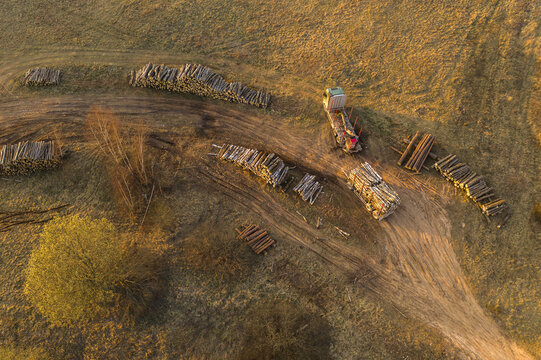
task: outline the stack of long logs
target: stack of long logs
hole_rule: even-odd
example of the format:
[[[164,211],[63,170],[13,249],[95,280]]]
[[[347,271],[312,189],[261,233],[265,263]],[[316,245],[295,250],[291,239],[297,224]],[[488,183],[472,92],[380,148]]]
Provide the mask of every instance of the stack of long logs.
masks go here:
[[[322,186],[319,182],[315,180],[315,175],[311,175],[308,173],[306,173],[299,183],[295,186],[294,191],[298,193],[304,201],[308,201],[312,206],[321,192],[322,190]]]
[[[61,74],[60,70],[56,70],[48,68],[41,68],[37,68],[28,70],[24,78],[24,84],[27,86],[38,86],[59,85],[61,78]]]
[[[358,196],[375,219],[381,220],[393,213],[400,203],[400,200],[397,193],[393,190],[384,182],[382,178],[369,164],[365,162],[359,167],[352,170],[348,175],[348,182]]]
[[[435,168],[448,180],[453,183],[456,187],[464,190],[469,198],[471,198],[479,207],[483,213],[488,216],[493,216],[503,211],[507,206],[506,201],[496,197],[493,189],[488,186],[481,175],[479,175],[470,169],[469,166],[459,161],[456,155],[450,154],[434,164]]]
[[[236,229],[238,234],[237,238],[247,241],[247,243],[253,250],[256,254],[260,254],[263,252],[276,242],[272,239],[271,239],[267,232],[259,228],[259,226],[254,224],[244,225],[240,229]]]
[[[5,145],[0,148],[0,175],[27,175],[33,172],[47,168],[53,167],[59,164],[61,152],[59,148],[55,146],[54,141],[49,141],[29,142],[25,141],[12,145]]]
[[[184,65],[179,68],[169,68],[163,64],[159,65],[149,63],[138,71],[132,71],[130,75],[130,85],[134,87],[148,87],[178,92],[190,93],[219,99],[234,102],[244,103],[260,107],[265,108],[270,104],[270,94],[263,91],[251,89],[238,82],[229,83],[221,76],[215,73],[207,67],[199,64],[188,64]]]
[[[261,177],[268,183],[274,187],[279,186],[284,182],[288,173],[289,168],[276,154],[229,144],[224,144],[222,147],[212,144],[221,150],[217,153],[217,157],[223,160],[233,162],[240,166],[251,171],[255,174]]]
[[[411,156],[405,165],[406,169],[412,170],[419,173],[429,155],[435,140],[434,136],[430,134],[425,134],[417,145]],[[402,165],[413,148],[415,142],[419,136],[419,131],[417,131],[398,161],[398,165],[401,166]]]

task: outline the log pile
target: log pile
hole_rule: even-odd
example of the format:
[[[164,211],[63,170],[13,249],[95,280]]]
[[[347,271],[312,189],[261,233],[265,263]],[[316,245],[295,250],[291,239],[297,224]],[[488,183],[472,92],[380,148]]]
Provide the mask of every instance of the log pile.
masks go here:
[[[433,135],[429,134],[425,134],[421,139],[417,145],[411,156],[405,165],[405,168],[419,173],[429,155],[434,143],[435,139]],[[415,141],[419,138],[419,131],[417,131],[400,158],[397,163],[400,167],[407,158],[414,146]]]
[[[340,147],[348,152],[353,152],[362,151],[362,146],[359,137],[361,133],[356,134],[354,127],[351,123],[348,115],[344,109],[330,112],[326,111],[328,117],[331,123],[336,140],[339,146]]]
[[[354,169],[348,174],[348,183],[365,205],[367,209],[376,220],[381,220],[393,213],[400,203],[400,200],[397,193],[393,190],[384,182],[382,178],[369,164],[365,162],[361,166]]]
[[[186,64],[179,68],[169,68],[163,64],[159,65],[149,63],[139,70],[131,72],[129,82],[132,87],[147,87],[177,92],[190,93],[233,102],[243,103],[265,108],[270,104],[270,94],[263,91],[251,89],[238,82],[229,83],[221,76],[215,73],[209,68],[199,64]]]
[[[61,74],[60,70],[56,70],[48,68],[38,68],[40,67],[28,70],[24,78],[24,84],[27,86],[40,86],[59,85],[61,78]]]
[[[242,225],[240,230],[237,228],[236,230],[238,234],[237,239],[243,239],[251,247],[256,254],[260,254],[263,252],[276,242],[272,239],[271,239],[267,232],[259,228],[259,226],[254,224],[248,225]]]
[[[242,167],[251,171],[258,176],[259,176],[274,187],[280,186],[286,179],[286,177],[290,168],[275,154],[262,151],[229,144],[225,144],[221,147],[213,144],[213,146],[220,149],[216,156],[220,159],[233,162]]]
[[[310,202],[312,206],[321,192],[322,190],[322,186],[319,182],[315,180],[315,176],[308,173],[306,173],[299,183],[295,186],[294,191],[298,193],[304,201]]]
[[[0,175],[27,175],[36,171],[56,166],[60,161],[61,150],[55,145],[54,141],[47,141],[29,142],[25,141],[12,145],[3,145],[0,149]]]
[[[434,167],[448,180],[454,184],[458,188],[464,190],[466,194],[481,210],[486,216],[493,216],[503,211],[507,206],[505,201],[496,197],[493,189],[487,185],[483,177],[470,169],[469,166],[459,161],[456,155],[450,154],[435,163]]]

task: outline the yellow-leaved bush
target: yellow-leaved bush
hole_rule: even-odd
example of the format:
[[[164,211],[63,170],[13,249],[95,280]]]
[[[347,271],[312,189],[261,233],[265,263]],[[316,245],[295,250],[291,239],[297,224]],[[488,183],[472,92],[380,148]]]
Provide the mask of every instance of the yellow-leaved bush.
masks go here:
[[[160,253],[142,236],[134,234],[121,234],[108,219],[93,219],[76,215],[59,217],[44,226],[39,247],[33,251],[29,262],[25,287],[25,293],[32,303],[54,324],[67,324],[113,316],[133,318],[143,312],[160,288],[160,276],[161,268]]]

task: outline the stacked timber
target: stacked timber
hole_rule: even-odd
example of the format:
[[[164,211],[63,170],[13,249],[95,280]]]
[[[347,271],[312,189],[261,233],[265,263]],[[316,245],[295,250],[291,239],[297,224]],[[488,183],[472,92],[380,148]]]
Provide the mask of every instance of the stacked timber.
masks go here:
[[[61,78],[61,74],[60,70],[56,70],[48,68],[38,68],[40,67],[28,70],[24,78],[24,84],[27,86],[40,86],[59,85]]]
[[[315,176],[308,173],[306,173],[299,183],[295,186],[294,191],[298,193],[304,201],[310,202],[311,206],[313,204],[321,192],[322,190],[322,186],[319,182],[315,180]]]
[[[464,190],[467,196],[474,201],[485,215],[492,216],[497,214],[504,210],[507,206],[505,201],[496,197],[493,189],[487,185],[483,177],[471,170],[469,166],[464,163],[460,162],[456,155],[450,154],[435,163],[435,167],[445,178],[451,182],[458,188]]]
[[[272,239],[271,239],[267,232],[259,228],[259,226],[254,224],[240,226],[242,229],[236,229],[238,234],[237,239],[243,239],[251,247],[256,254],[260,254],[263,252],[276,242]]]
[[[358,142],[360,134],[356,134],[354,127],[351,123],[348,115],[346,111],[343,109],[331,112],[327,112],[329,118],[333,127],[338,145],[343,148],[345,147],[347,140],[354,138],[356,142],[354,146],[357,151],[361,151],[362,149],[360,142]]]
[[[378,220],[382,220],[394,212],[400,203],[400,200],[397,193],[393,190],[384,182],[382,178],[369,164],[365,162],[361,166],[354,169],[348,174],[348,182],[354,191],[364,204],[373,217]]]
[[[214,146],[220,149],[217,155],[217,157],[223,160],[233,162],[242,167],[251,171],[258,176],[259,176],[274,187],[279,186],[286,180],[286,177],[290,168],[283,162],[283,160],[273,153],[269,153],[262,151],[229,144],[225,144],[222,146]]]
[[[147,87],[177,92],[190,93],[233,102],[244,103],[264,108],[268,107],[270,103],[270,94],[263,91],[251,89],[238,82],[229,83],[221,76],[215,73],[209,68],[199,64],[188,64],[184,65],[179,68],[169,68],[165,65],[160,65],[149,63],[139,70],[131,72],[129,81],[131,86],[136,87]]]
[[[429,134],[425,134],[421,139],[417,145],[411,156],[405,165],[405,168],[419,173],[429,155],[434,143],[435,139],[433,135]],[[419,136],[418,130],[402,154],[401,158],[398,161],[398,166],[402,165],[407,158],[409,154],[412,150],[415,142]]]
[[[61,152],[59,148],[55,146],[54,141],[49,141],[29,142],[25,141],[12,145],[3,145],[0,149],[0,175],[27,175],[33,172],[55,166],[59,164]]]

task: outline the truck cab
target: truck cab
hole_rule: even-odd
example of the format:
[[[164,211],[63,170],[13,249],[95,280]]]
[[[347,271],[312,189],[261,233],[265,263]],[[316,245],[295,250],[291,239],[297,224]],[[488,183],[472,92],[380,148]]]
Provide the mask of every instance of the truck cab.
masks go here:
[[[346,100],[346,96],[342,88],[338,87],[331,88],[327,88],[323,95],[323,102],[325,109],[330,112],[340,110],[345,107]]]

